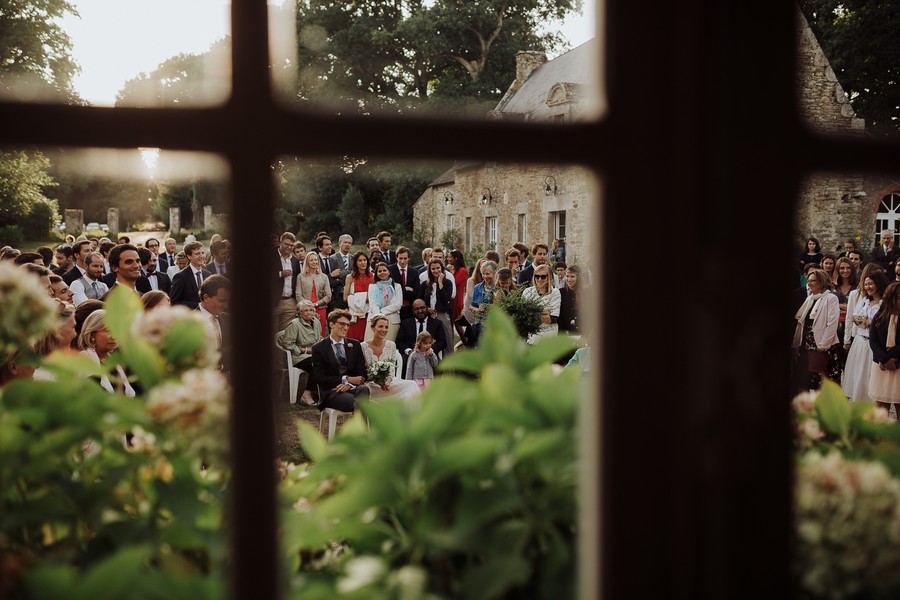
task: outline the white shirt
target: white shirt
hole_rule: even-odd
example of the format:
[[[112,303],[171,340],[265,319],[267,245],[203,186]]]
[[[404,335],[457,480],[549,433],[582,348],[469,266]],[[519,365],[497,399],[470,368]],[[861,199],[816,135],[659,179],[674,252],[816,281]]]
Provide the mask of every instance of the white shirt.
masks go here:
[[[158,276],[157,278],[158,272],[154,271],[152,272],[147,272],[145,276],[146,276],[151,286],[152,290],[159,290]]]
[[[176,265],[172,265],[167,269],[166,273],[169,277],[170,279],[180,272],[182,270]]]
[[[283,286],[281,295],[283,298],[290,297],[292,293],[291,286],[292,277],[293,271],[291,261],[291,254],[286,258],[282,256],[279,251],[279,257],[281,261],[282,271],[287,270],[291,271],[291,274],[283,278]]]

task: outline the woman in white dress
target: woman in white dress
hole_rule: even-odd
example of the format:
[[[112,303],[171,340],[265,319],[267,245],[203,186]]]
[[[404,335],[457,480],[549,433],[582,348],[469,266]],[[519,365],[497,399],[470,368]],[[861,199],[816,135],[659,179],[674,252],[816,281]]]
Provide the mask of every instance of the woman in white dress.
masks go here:
[[[389,323],[388,319],[383,315],[375,315],[369,319],[369,324],[374,336],[361,344],[367,368],[377,361],[392,361],[402,369],[402,358],[394,342],[387,338]],[[417,404],[420,391],[418,385],[413,381],[398,377],[389,377],[383,386],[370,381],[366,383],[370,390],[370,399],[377,400],[396,398],[410,404]]]
[[[872,402],[868,392],[870,372],[873,361],[873,354],[869,342],[869,328],[881,305],[882,298],[889,283],[883,271],[874,271],[865,277],[861,285],[862,292],[852,315],[852,322],[856,327],[856,332],[850,349],[842,378],[842,385],[845,395],[852,400]]]
[[[542,264],[535,267],[532,278],[532,285],[523,291],[523,297],[536,299],[542,303],[545,308],[542,315],[542,324],[540,330],[535,334],[529,335],[527,342],[534,345],[540,338],[557,335],[558,331],[557,323],[560,311],[561,299],[559,289],[552,284],[552,275],[549,265]]]

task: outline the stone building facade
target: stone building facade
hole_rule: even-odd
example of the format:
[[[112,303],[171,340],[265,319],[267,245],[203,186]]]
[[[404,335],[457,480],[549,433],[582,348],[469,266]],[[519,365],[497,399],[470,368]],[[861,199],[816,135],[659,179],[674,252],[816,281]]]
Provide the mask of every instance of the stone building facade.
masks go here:
[[[433,245],[439,244],[448,230],[455,230],[464,249],[495,249],[502,253],[518,240],[529,245],[564,238],[567,246],[567,262],[588,263],[590,242],[588,229],[589,215],[599,196],[599,186],[587,169],[571,165],[503,164],[488,162],[459,162],[433,181],[417,200],[413,208],[414,227]],[[495,119],[567,122],[585,119],[596,107],[597,95],[591,77],[598,50],[597,40],[592,40],[549,62],[542,52],[518,52],[516,79],[490,116]]]
[[[824,251],[832,251],[842,247],[842,240],[849,238],[857,239],[860,248],[867,250],[873,247],[878,234],[884,227],[900,231],[900,177],[853,173],[815,173],[801,183],[796,221],[796,245],[799,253],[807,237],[812,236],[818,238]],[[799,13],[797,88],[799,92],[799,110],[807,126],[816,132],[831,135],[865,135],[864,120],[856,117],[847,97],[820,46],[803,15]]]

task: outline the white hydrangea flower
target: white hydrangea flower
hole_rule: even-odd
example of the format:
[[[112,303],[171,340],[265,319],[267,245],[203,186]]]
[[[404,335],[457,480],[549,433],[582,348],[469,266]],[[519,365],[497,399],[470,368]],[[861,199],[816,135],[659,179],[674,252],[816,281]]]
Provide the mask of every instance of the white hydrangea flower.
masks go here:
[[[40,279],[22,268],[15,266],[8,261],[2,261],[0,265],[0,321],[0,358],[29,346],[46,333],[58,327],[56,302],[49,296],[47,288],[42,286]]]
[[[199,352],[193,358],[191,365],[198,368],[213,367],[218,364],[220,356],[217,346],[216,334],[212,327],[212,323],[206,319],[197,311],[193,311],[181,305],[173,306],[160,306],[150,311],[145,311],[138,314],[132,327],[132,331],[146,340],[153,346],[159,348],[163,346],[167,333],[175,322],[184,319],[191,319],[201,324],[205,333],[205,341]]]

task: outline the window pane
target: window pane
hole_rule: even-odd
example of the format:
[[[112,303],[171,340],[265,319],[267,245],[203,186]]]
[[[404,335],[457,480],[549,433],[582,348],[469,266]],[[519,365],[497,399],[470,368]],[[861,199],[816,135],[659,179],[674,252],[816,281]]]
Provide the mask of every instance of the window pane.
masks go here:
[[[71,4],[27,2],[16,3],[10,15],[4,15],[4,35],[0,36],[0,90],[4,97],[25,101],[37,100],[101,106],[184,106],[224,103],[230,90],[229,3],[219,0],[199,0],[188,2],[168,0],[140,5],[132,2],[111,4],[102,0],[75,0]]]
[[[567,0],[544,3],[525,1],[511,7],[498,1],[469,6],[450,2],[415,2],[387,3],[372,1],[351,4],[308,0],[271,8],[272,51],[275,82],[283,100],[294,107],[350,114],[382,113],[400,115],[434,112],[445,116],[567,122],[598,118],[603,103],[598,81],[600,47],[594,32],[595,5],[589,1],[580,15]]]

